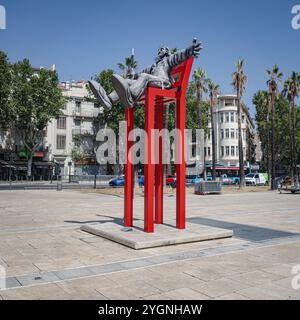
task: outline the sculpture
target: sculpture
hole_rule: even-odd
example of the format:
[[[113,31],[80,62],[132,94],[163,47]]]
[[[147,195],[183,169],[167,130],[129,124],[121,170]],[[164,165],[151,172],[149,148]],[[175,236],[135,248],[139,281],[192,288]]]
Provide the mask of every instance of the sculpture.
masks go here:
[[[142,96],[148,86],[170,89],[174,81],[171,76],[171,70],[175,67],[193,56],[197,58],[202,48],[201,44],[194,38],[192,45],[183,50],[177,52],[171,55],[169,48],[165,47],[161,47],[158,51],[158,55],[155,61],[155,63],[140,72],[141,73],[134,74],[132,69],[127,78],[125,79],[119,75],[115,74],[112,77],[112,82],[114,91],[109,94],[107,94],[103,87],[96,81],[89,81],[90,87],[95,97],[99,101],[100,105],[109,109],[115,104],[120,102],[127,107],[132,107]]]

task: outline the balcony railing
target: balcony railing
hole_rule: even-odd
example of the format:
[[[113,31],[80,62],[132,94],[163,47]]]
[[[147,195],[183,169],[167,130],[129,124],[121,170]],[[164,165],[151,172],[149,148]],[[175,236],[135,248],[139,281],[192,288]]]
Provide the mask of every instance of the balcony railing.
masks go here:
[[[75,128],[73,129],[72,130],[72,134],[75,135],[80,135],[87,136],[94,135],[95,133],[93,129],[76,128]]]
[[[73,113],[74,118],[75,117],[92,118],[97,118],[99,114],[99,110],[98,109],[96,110],[87,110],[75,111],[74,109]]]

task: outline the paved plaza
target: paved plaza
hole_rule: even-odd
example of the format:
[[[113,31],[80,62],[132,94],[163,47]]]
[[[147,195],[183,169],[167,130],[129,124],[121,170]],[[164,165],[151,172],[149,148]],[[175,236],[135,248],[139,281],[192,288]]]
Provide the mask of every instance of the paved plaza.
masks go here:
[[[300,299],[300,289],[293,288],[292,283],[293,276],[292,269],[300,263],[300,195],[282,194],[275,192],[264,192],[226,193],[221,195],[201,196],[187,193],[187,221],[190,223],[233,230],[235,235],[231,238],[139,250],[135,250],[79,230],[82,225],[87,224],[111,222],[122,223],[123,207],[123,197],[110,195],[68,190],[60,192],[54,190],[0,191],[0,263],[6,270],[6,290],[0,290],[0,299],[94,299],[98,300],[113,299],[208,299]],[[164,202],[166,219],[175,219],[176,198],[172,195],[165,195]],[[134,217],[138,220],[143,219],[143,196],[137,195],[134,200]]]

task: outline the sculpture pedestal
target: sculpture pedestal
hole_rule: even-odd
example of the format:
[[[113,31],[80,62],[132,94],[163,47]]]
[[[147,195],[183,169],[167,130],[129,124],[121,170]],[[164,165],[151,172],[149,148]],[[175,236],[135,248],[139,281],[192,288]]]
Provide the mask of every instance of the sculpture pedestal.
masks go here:
[[[186,223],[186,229],[182,230],[176,228],[176,221],[174,220],[165,221],[166,224],[156,225],[155,233],[145,233],[143,230],[143,220],[135,221],[135,227],[128,231],[121,225],[114,222],[100,223],[87,225],[83,225],[80,229],[90,233],[118,243],[137,250],[142,249],[179,244],[194,242],[211,240],[232,237],[234,231],[191,223]]]

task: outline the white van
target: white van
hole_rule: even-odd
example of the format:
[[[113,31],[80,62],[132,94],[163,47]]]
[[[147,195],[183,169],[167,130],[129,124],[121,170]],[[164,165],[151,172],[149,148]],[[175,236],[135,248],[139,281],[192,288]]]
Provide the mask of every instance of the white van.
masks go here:
[[[266,183],[266,181],[262,173],[250,173],[245,176],[245,181],[247,185],[265,185]]]

